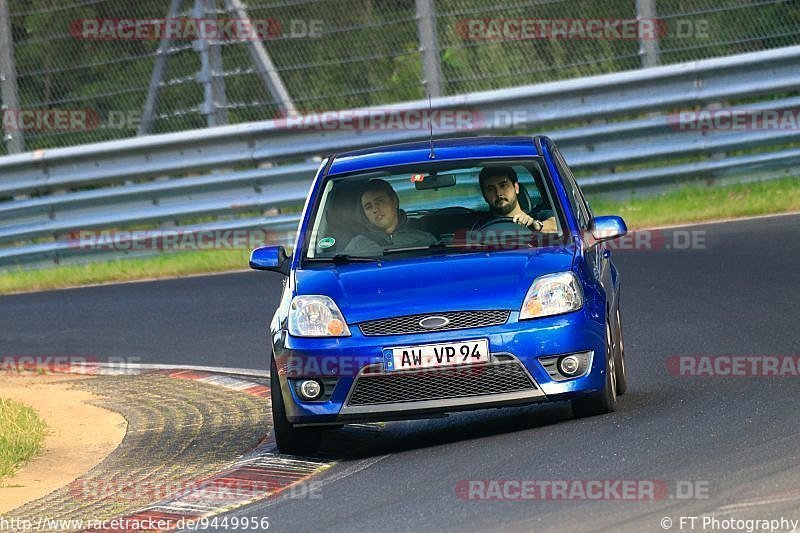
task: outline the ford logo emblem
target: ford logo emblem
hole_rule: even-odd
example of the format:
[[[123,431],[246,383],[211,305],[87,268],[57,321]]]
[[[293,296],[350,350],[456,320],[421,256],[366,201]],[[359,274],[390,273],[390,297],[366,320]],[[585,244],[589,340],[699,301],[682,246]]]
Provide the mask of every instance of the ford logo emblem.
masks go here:
[[[422,319],[419,323],[420,327],[430,330],[436,329],[440,329],[450,324],[450,320],[448,318],[441,316],[432,316]]]

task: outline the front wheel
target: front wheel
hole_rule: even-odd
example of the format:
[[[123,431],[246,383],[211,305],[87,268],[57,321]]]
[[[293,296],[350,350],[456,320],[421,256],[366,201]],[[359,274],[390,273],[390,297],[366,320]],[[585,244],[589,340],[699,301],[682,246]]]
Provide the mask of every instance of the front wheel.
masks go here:
[[[617,400],[617,377],[614,352],[611,337],[611,330],[607,321],[606,326],[606,351],[605,384],[603,389],[589,397],[572,400],[571,403],[573,414],[576,418],[580,418],[610,413],[616,410]]]
[[[614,352],[615,357],[616,383],[617,395],[622,395],[626,392],[628,387],[626,366],[625,365],[625,359],[623,335],[620,310],[618,304],[615,316],[617,331],[617,340]]]
[[[281,390],[276,363],[273,356],[271,363],[270,379],[273,422],[273,428],[276,444],[280,452],[295,455],[306,455],[315,453],[320,447],[322,435],[322,430],[318,428],[295,428],[286,418],[285,406]]]

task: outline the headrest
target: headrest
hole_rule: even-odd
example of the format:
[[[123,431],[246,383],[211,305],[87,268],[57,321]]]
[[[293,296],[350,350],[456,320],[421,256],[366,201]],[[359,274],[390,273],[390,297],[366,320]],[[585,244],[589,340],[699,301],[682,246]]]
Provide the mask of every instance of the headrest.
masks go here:
[[[350,182],[342,182],[336,185],[329,205],[326,210],[326,218],[329,224],[339,226],[343,224],[347,225],[356,222],[360,222],[359,214],[360,210],[360,197],[363,184]]]
[[[522,182],[518,182],[519,187],[518,200],[519,205],[521,209],[527,213],[531,211],[533,207],[530,195]]]

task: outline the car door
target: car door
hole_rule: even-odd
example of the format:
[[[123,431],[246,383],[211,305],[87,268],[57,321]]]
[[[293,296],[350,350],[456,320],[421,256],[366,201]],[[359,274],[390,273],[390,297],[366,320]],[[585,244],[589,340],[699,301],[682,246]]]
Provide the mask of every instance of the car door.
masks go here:
[[[596,242],[591,236],[591,231],[593,216],[591,209],[575,179],[573,174],[557,147],[553,146],[553,155],[564,187],[567,193],[571,207],[576,216],[583,235],[583,252],[586,262],[596,281],[601,284],[608,299],[609,309],[613,309],[614,301],[613,279],[610,258],[611,253],[605,242]]]

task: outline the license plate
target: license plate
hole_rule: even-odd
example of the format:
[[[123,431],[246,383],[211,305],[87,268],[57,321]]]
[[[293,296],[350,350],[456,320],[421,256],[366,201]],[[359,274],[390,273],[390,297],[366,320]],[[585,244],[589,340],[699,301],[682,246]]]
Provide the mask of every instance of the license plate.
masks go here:
[[[392,348],[384,350],[384,366],[386,370],[393,371],[455,366],[489,362],[488,339],[480,339],[468,341]]]

